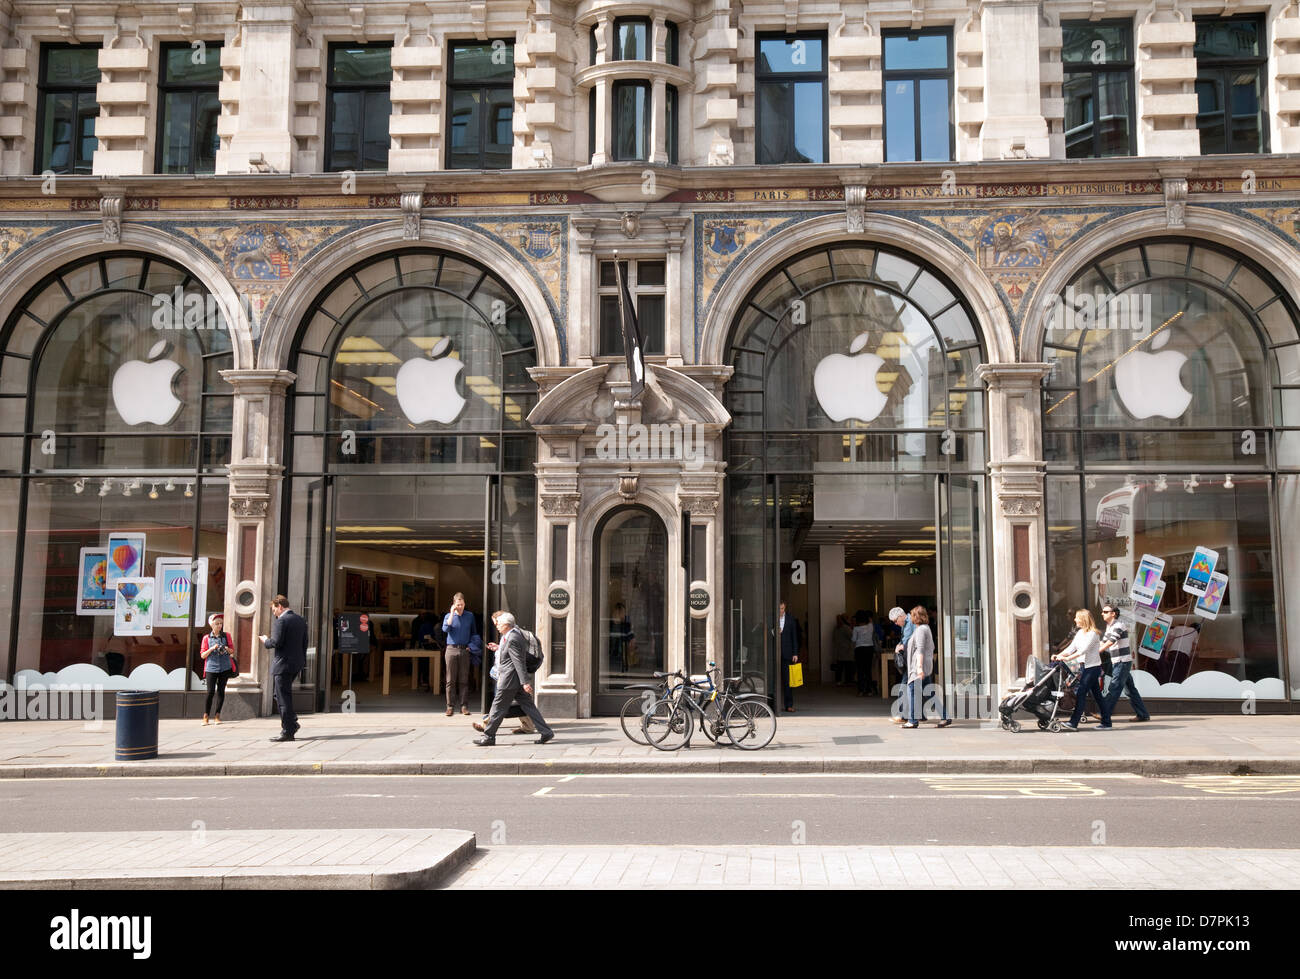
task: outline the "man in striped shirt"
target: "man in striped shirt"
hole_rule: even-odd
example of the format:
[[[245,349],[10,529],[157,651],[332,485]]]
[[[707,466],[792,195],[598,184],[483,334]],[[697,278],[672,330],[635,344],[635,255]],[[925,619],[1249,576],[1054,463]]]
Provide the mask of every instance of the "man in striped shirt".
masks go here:
[[[1132,720],[1143,722],[1150,720],[1150,715],[1137,689],[1131,674],[1133,664],[1129,641],[1129,628],[1119,616],[1116,606],[1108,603],[1101,610],[1106,627],[1100,649],[1109,653],[1112,665],[1112,673],[1106,696],[1106,715],[1112,714],[1121,693],[1127,692],[1136,715]]]

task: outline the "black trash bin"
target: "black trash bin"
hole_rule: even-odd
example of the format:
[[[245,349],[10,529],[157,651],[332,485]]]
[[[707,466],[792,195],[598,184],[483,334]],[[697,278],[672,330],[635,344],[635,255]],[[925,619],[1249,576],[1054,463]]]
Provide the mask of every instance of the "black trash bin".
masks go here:
[[[116,760],[136,760],[156,758],[158,753],[159,695],[157,691],[121,691],[116,694]]]

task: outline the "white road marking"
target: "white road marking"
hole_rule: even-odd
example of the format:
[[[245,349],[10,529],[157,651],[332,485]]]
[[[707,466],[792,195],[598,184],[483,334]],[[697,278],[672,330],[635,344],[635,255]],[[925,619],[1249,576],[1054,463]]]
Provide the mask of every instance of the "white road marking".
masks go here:
[[[551,792],[553,786],[546,786],[533,793],[533,797],[539,797],[544,796]]]

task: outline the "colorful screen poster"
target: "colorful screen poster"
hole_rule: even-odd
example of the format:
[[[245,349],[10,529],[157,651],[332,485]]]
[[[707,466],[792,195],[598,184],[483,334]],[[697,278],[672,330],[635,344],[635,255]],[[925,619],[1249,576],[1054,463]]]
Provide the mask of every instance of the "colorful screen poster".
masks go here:
[[[132,578],[119,578],[113,587],[115,597],[114,636],[147,636],[152,634],[152,608],[155,595],[153,578],[134,577]]]
[[[143,576],[145,568],[145,534],[113,533],[108,536],[106,579],[110,591],[120,578],[135,578]]]
[[[1135,604],[1141,604],[1152,605],[1156,600],[1158,587],[1160,586],[1164,571],[1165,563],[1164,559],[1145,553],[1142,558],[1129,593]]]
[[[154,624],[189,627],[190,589],[197,585],[195,604],[196,619],[201,624],[206,624],[206,608],[208,569],[208,558],[199,558],[197,562],[197,574],[190,576],[190,558],[178,557],[161,557],[156,559],[154,578],[158,592],[155,607]]]
[[[1228,576],[1215,571],[1211,576],[1206,592],[1197,601],[1193,612],[1198,616],[1212,620],[1216,619],[1226,594],[1228,583]]]
[[[107,583],[107,549],[102,548],[81,548],[79,560],[77,615],[114,615],[115,598]]]
[[[1154,659],[1160,658],[1172,624],[1172,616],[1162,613],[1156,615],[1152,623],[1146,627],[1140,647],[1140,653]]]
[[[1182,590],[1187,593],[1202,596],[1206,593],[1218,559],[1218,552],[1204,547],[1197,547],[1192,558]]]
[[[1133,609],[1135,621],[1146,626],[1153,622],[1158,612],[1159,606],[1164,594],[1166,583],[1161,579],[1157,588],[1155,601],[1150,604],[1135,603]]]

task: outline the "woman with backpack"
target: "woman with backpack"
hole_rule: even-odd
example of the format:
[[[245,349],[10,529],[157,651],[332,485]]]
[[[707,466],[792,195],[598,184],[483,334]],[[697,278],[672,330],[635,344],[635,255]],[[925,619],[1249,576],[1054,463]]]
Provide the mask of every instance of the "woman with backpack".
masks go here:
[[[207,688],[203,724],[208,726],[210,713],[214,718],[216,724],[220,724],[226,684],[230,678],[238,674],[233,652],[233,638],[223,630],[224,621],[222,613],[211,614],[208,621],[210,632],[204,635],[200,649],[200,654],[204,662],[204,672]],[[212,711],[215,694],[215,715]]]

